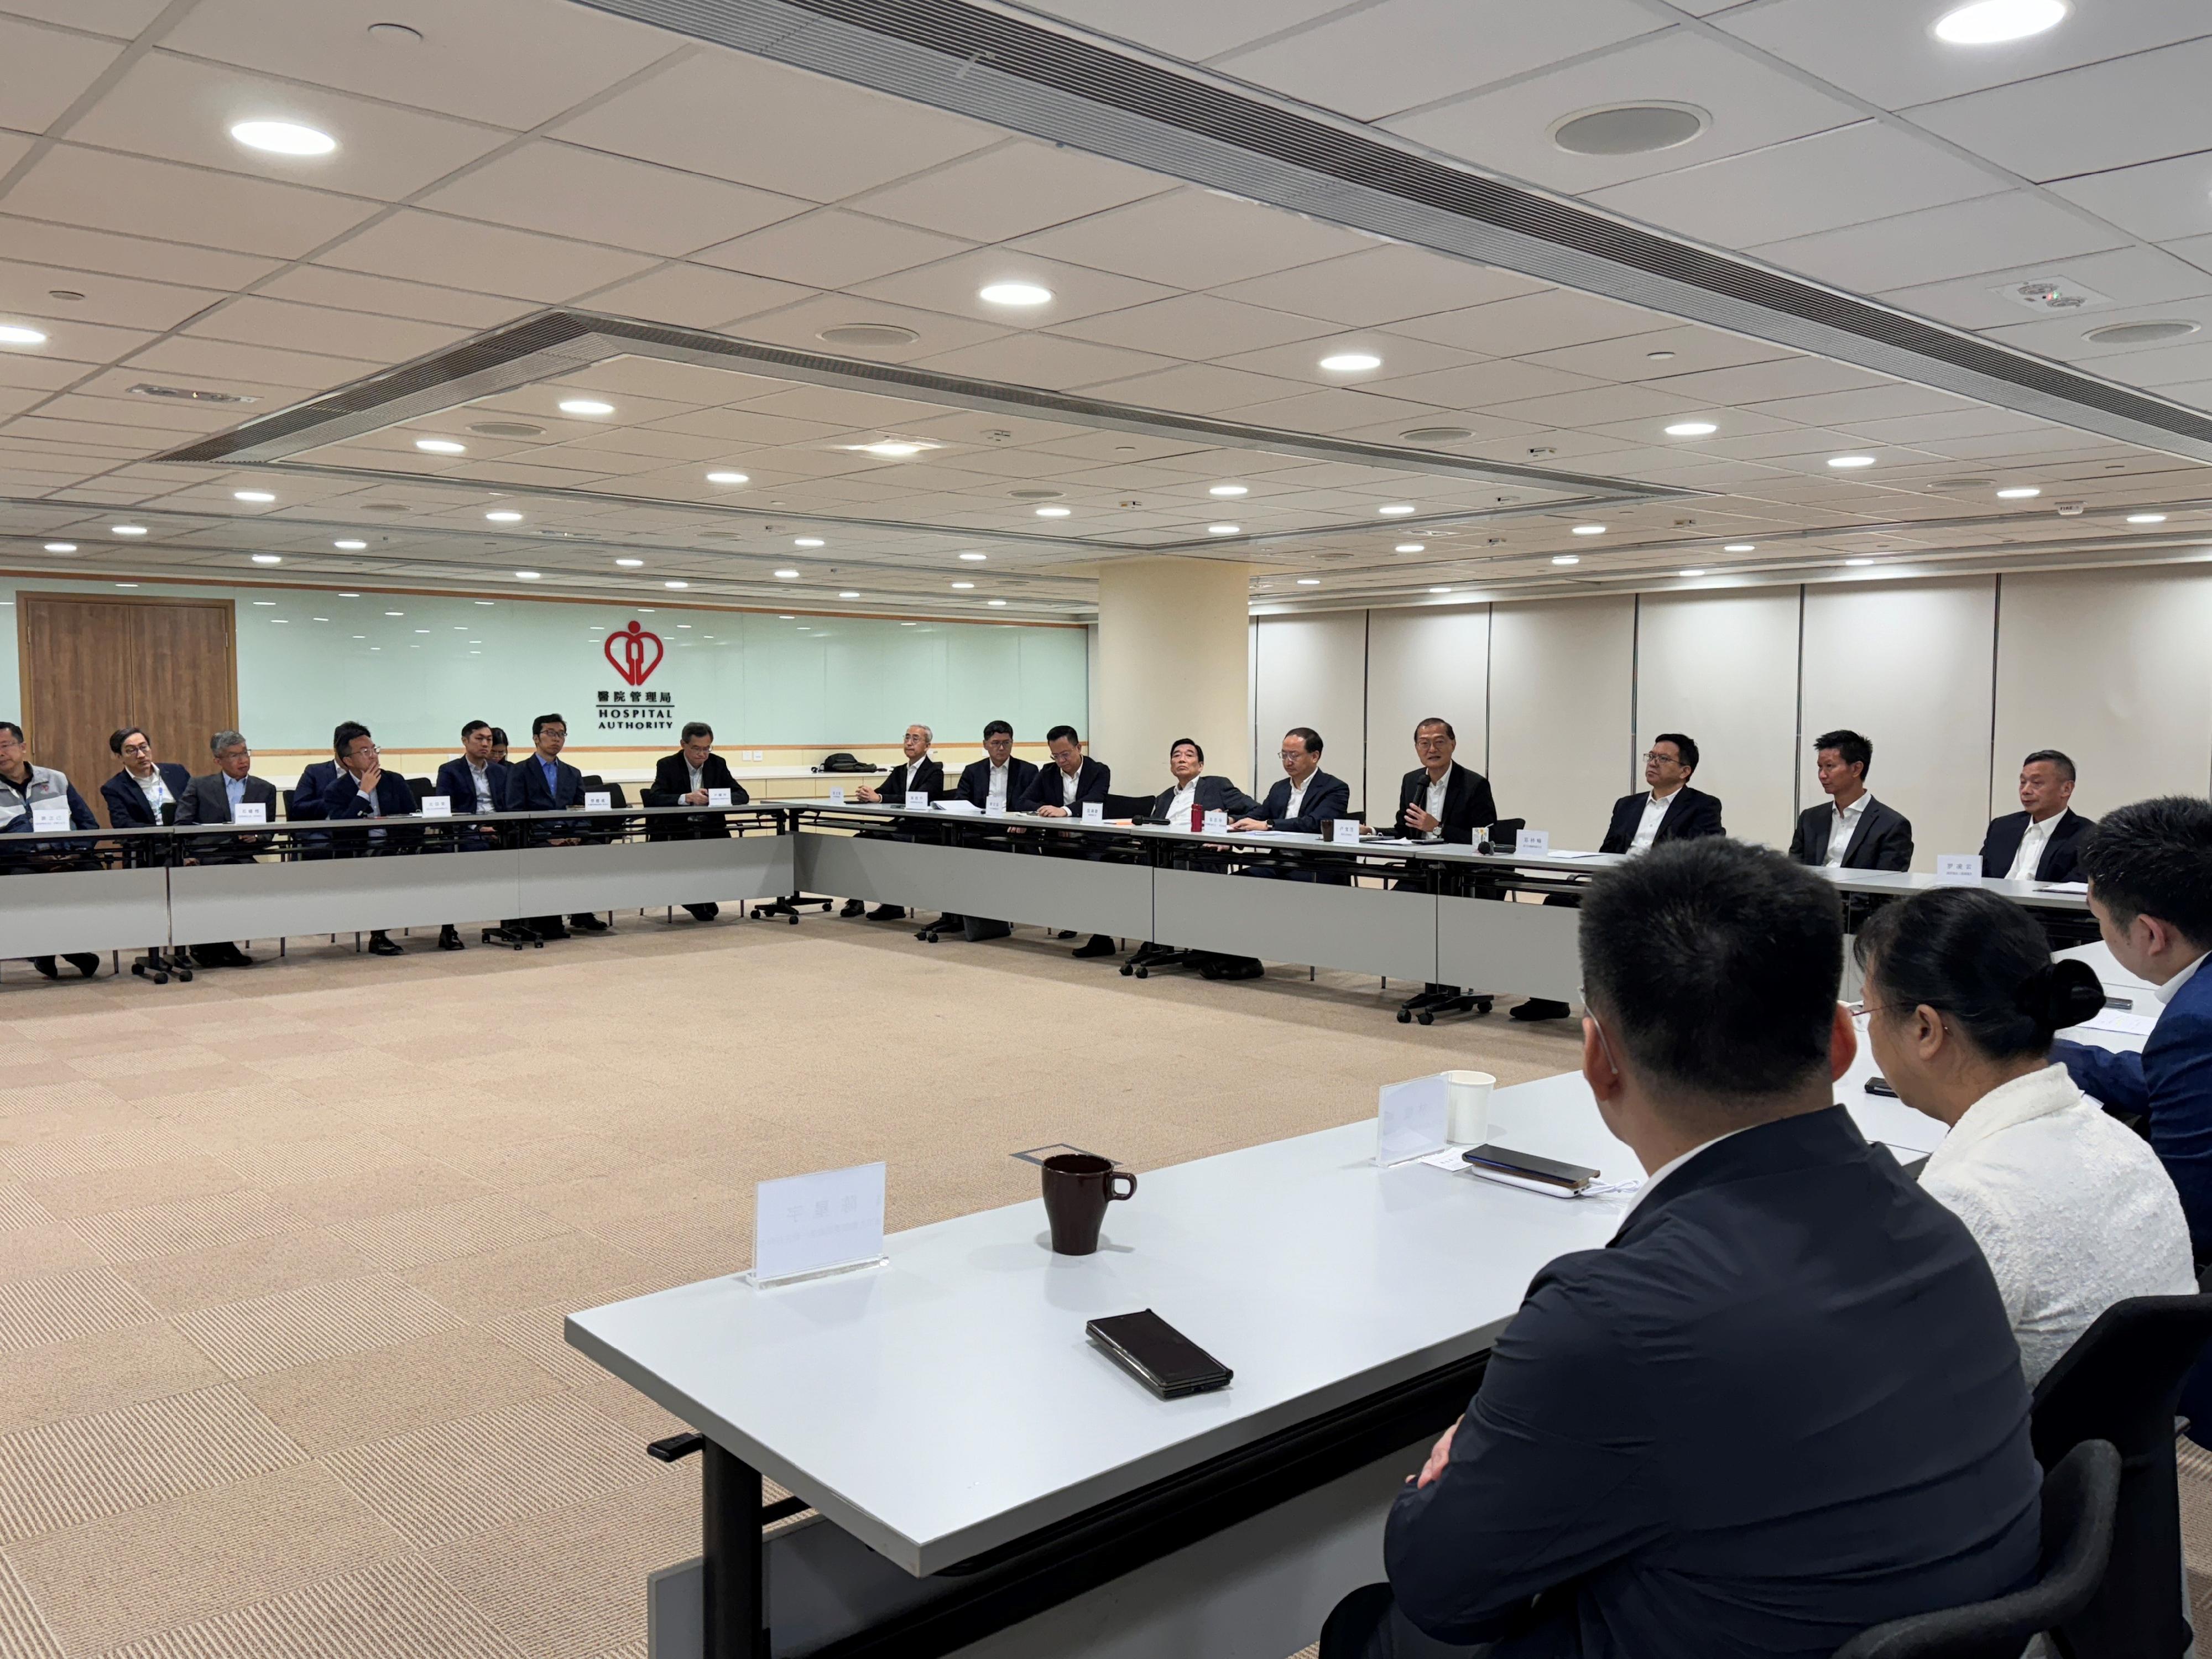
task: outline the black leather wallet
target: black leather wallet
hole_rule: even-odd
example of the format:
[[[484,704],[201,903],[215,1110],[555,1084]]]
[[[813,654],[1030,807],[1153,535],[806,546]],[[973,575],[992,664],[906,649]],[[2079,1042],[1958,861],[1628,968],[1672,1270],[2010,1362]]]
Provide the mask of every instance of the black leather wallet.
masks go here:
[[[1091,1320],[1085,1326],[1086,1334],[1108,1356],[1164,1401],[1226,1387],[1234,1373],[1149,1309],[1129,1314]]]

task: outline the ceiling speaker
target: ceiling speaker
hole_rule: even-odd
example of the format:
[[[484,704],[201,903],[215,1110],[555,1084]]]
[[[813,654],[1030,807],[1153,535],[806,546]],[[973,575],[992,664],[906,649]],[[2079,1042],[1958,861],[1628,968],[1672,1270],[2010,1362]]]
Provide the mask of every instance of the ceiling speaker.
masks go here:
[[[884,349],[911,343],[919,337],[915,330],[895,325],[875,323],[858,323],[834,326],[821,331],[817,337],[826,343],[862,349]]]
[[[2200,325],[2196,322],[2181,319],[2167,319],[2112,324],[2087,331],[2083,337],[2096,343],[2128,344],[2149,343],[2180,338],[2198,331]]]
[[[1651,101],[1584,111],[1565,118],[1553,127],[1550,136],[1557,148],[1572,154],[1602,156],[1639,155],[1667,149],[1689,143],[1703,131],[1711,118],[1707,112],[1692,105]]]

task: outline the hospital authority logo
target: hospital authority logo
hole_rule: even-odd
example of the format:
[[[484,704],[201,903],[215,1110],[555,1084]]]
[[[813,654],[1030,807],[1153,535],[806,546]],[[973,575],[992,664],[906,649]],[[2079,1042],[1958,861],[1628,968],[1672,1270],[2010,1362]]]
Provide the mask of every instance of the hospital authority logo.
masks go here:
[[[597,692],[599,731],[647,734],[673,731],[675,725],[672,693],[644,688],[665,656],[663,641],[633,618],[625,628],[609,635],[601,645],[604,656],[624,686]]]

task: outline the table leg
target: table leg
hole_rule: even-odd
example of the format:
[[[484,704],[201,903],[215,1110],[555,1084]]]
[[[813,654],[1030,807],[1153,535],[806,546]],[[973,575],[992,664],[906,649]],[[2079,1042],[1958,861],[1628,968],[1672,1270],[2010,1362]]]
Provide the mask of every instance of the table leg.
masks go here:
[[[702,1534],[705,1659],[769,1659],[769,1650],[765,1593],[762,1488],[759,1473],[709,1439],[703,1446],[702,1493]]]

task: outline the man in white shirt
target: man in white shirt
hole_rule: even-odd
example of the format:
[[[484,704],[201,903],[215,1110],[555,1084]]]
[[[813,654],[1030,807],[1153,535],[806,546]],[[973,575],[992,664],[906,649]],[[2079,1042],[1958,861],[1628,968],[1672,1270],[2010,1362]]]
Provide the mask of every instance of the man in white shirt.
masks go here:
[[[1984,877],[2048,883],[2079,881],[2081,839],[2095,822],[2070,811],[2076,778],[2075,766],[2068,756],[2055,750],[2041,750],[2027,756],[2022,763],[2017,789],[2022,811],[1995,817],[1989,824],[1981,854]]]
[[[1283,738],[1277,755],[1285,775],[1273,787],[1256,812],[1231,824],[1231,829],[1243,831],[1270,829],[1294,833],[1322,833],[1323,824],[1349,813],[1349,785],[1320,769],[1324,742],[1313,727],[1292,727]]]
[[[890,769],[880,789],[864,784],[857,791],[858,800],[865,804],[927,808],[933,796],[944,790],[942,765],[929,756],[934,736],[929,726],[918,722],[908,727],[902,740],[904,764]],[[863,899],[848,899],[840,914],[848,918],[866,914],[870,920],[890,921],[905,919],[908,911],[902,906],[882,904],[869,912]],[[894,830],[864,832],[912,839]]]
[[[1903,815],[1871,796],[1864,783],[1874,756],[1871,740],[1851,730],[1838,729],[1823,733],[1814,740],[1818,781],[1830,803],[1808,808],[1800,814],[1788,854],[1796,862],[1814,867],[1901,872],[1910,869],[1913,849],[1911,826]]]

